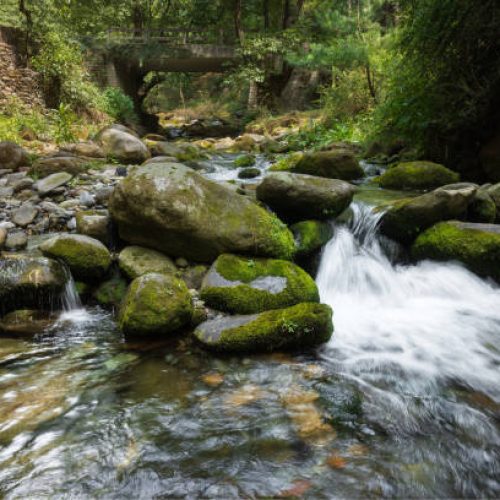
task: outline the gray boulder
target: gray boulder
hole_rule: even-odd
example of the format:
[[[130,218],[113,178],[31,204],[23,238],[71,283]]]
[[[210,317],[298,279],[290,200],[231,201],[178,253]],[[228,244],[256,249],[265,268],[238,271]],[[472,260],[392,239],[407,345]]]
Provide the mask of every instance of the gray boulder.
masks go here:
[[[151,156],[147,147],[140,139],[126,131],[119,130],[115,127],[111,127],[101,131],[98,137],[99,143],[106,155],[124,163],[141,164]]]
[[[13,142],[9,141],[0,141],[0,169],[12,169],[14,170],[22,166],[28,165],[29,161],[29,157],[26,151],[21,147]]]
[[[234,253],[290,259],[294,251],[293,236],[283,223],[273,215],[246,198],[217,183],[206,179],[191,169],[180,164],[151,164],[134,168],[128,176],[116,186],[109,203],[110,213],[118,224],[120,237],[133,244],[153,248],[173,257],[183,257],[198,262],[212,261],[222,253]]]
[[[120,269],[129,279],[134,279],[145,274],[152,273],[156,273],[165,274],[174,273],[178,270],[171,259],[158,251],[138,246],[128,246],[120,252],[118,259]]]
[[[268,205],[281,216],[299,220],[315,218],[320,219],[325,219],[337,216],[349,206],[352,201],[356,188],[347,182],[340,180],[323,178],[309,175],[295,174],[284,172],[274,172],[267,175],[257,189],[257,198]]]
[[[35,186],[39,194],[43,196],[48,194],[58,188],[65,185],[72,179],[72,175],[66,172],[58,172],[50,175],[38,181]]]

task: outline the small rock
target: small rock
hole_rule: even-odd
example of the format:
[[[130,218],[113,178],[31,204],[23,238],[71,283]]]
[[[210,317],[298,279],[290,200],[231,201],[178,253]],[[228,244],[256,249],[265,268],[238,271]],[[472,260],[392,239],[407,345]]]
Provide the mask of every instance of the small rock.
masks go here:
[[[38,209],[33,205],[29,203],[25,203],[18,209],[12,214],[12,220],[17,226],[25,227],[33,222],[36,217],[38,213]]]
[[[79,200],[80,204],[87,207],[92,207],[95,203],[94,196],[92,195],[87,191],[83,191],[80,193]]]
[[[24,149],[13,142],[9,141],[2,141],[0,144],[0,168],[5,169],[16,169],[21,166],[28,164],[29,158],[27,153]]]
[[[72,175],[66,172],[61,172],[52,174],[37,182],[36,186],[38,191],[41,195],[45,195],[52,192],[57,192],[57,188],[66,184],[72,179]]]
[[[23,232],[8,233],[7,239],[5,243],[5,248],[12,251],[20,250],[26,247],[28,239],[26,234]]]
[[[0,249],[3,248],[7,238],[7,233],[6,229],[0,227]]]

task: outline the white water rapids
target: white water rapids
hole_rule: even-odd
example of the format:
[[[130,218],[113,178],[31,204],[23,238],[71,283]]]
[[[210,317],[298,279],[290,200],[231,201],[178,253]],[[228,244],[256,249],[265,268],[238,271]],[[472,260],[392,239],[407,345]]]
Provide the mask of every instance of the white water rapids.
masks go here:
[[[372,213],[371,207],[360,204],[352,204],[353,216],[350,224],[336,227],[334,236],[324,249],[317,279],[322,301],[333,307],[335,331],[326,356],[333,362],[340,363],[340,371],[377,394],[393,399],[394,392],[419,397],[434,393],[437,387],[450,382],[484,393],[497,400],[500,393],[500,356],[497,348],[500,336],[500,288],[477,277],[458,264],[425,261],[414,265],[394,265],[377,232],[377,226],[380,216]]]

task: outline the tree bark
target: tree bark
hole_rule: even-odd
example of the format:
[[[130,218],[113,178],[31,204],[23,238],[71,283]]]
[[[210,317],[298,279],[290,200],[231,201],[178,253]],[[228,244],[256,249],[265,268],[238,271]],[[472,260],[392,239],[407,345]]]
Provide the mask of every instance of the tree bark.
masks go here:
[[[269,31],[270,25],[270,19],[269,4],[269,0],[263,0],[263,11],[264,25],[264,29],[265,31]]]
[[[234,12],[234,18],[235,32],[237,39],[241,42],[239,43],[243,43],[244,39],[244,33],[242,29],[241,22],[242,0],[237,0],[235,1]]]

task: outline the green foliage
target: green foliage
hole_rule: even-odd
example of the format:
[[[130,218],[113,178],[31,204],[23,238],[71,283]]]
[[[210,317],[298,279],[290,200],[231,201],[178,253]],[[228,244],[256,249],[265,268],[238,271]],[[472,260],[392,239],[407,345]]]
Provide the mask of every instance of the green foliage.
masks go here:
[[[105,112],[117,121],[127,123],[135,122],[137,119],[134,109],[134,104],[131,98],[123,93],[120,89],[109,87],[103,93],[104,106],[103,107]]]
[[[500,80],[500,41],[498,34],[500,27],[500,4],[495,0],[422,0],[417,2],[404,2],[403,26],[398,33],[392,62],[387,66],[387,73],[391,75],[387,89],[387,97],[377,113],[375,134],[380,137],[399,136],[422,148],[427,156],[439,161],[456,154],[464,146],[473,148],[496,102]]]
[[[85,68],[81,49],[75,42],[64,36],[61,32],[53,31],[48,31],[44,37],[41,47],[37,54],[32,60],[33,67],[41,74],[46,94],[52,107],[57,107],[60,103],[69,106],[76,111],[82,111],[92,108],[98,108],[101,104],[101,97],[97,88],[90,80]]]

